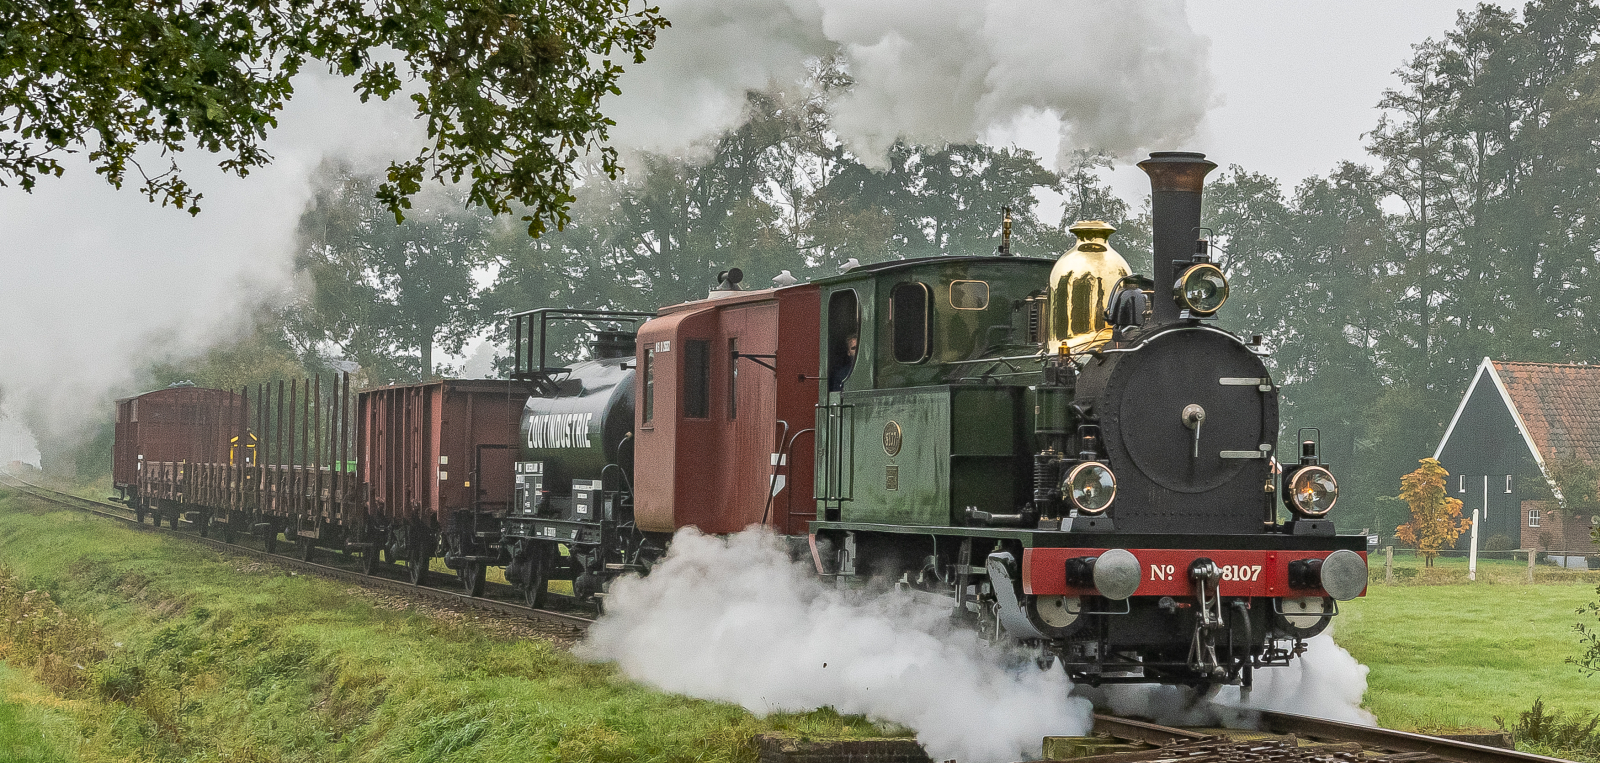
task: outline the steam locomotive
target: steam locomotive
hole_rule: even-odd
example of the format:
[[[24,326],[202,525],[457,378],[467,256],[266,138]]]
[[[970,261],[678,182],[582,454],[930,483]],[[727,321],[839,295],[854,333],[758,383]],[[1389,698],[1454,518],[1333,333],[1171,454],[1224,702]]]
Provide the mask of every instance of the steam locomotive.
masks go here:
[[[617,575],[648,573],[681,527],[725,534],[760,525],[786,538],[795,554],[836,585],[894,585],[943,597],[955,618],[1086,683],[1250,684],[1255,668],[1287,664],[1367,583],[1364,537],[1339,535],[1329,517],[1339,490],[1311,438],[1289,459],[1278,455],[1278,397],[1259,338],[1243,339],[1214,325],[1229,285],[1198,235],[1203,178],[1215,165],[1199,154],[1166,151],[1139,164],[1153,179],[1154,273],[1138,276],[1108,242],[1114,228],[1097,221],[1079,222],[1076,247],[1054,260],[995,253],[883,262],[804,284],[743,291],[737,270],[725,272],[708,298],[643,313],[543,308],[511,318],[512,371],[508,380],[452,380],[363,391],[351,412],[348,383],[324,405],[320,386],[211,395],[203,405],[228,408],[184,439],[233,443],[227,462],[189,463],[169,449],[161,459],[143,457],[136,411],[119,410],[117,484],[138,512],[295,542],[306,555],[325,547],[405,564],[419,584],[440,555],[470,593],[482,593],[486,568],[499,566],[535,607],[548,603],[552,580],[570,580],[573,598],[596,602]],[[562,367],[550,365],[552,329],[575,321],[591,334],[588,359]]]

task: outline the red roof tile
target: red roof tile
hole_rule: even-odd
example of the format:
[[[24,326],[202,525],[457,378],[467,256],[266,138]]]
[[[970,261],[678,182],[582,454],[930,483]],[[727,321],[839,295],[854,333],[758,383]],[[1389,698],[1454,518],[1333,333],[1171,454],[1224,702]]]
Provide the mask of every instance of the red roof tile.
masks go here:
[[[1492,363],[1527,428],[1527,433],[1547,463],[1557,462],[1576,456],[1591,463],[1600,463],[1600,366],[1507,362]]]

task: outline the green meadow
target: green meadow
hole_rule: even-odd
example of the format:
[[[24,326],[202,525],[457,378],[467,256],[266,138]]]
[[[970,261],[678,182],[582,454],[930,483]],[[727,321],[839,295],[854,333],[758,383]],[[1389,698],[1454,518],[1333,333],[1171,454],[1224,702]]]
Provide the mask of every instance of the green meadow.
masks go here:
[[[546,641],[393,607],[333,582],[259,568],[196,546],[0,493],[0,748],[6,761],[273,761],[471,761],[475,763],[558,761],[754,761],[756,734],[775,731],[805,738],[881,737],[886,729],[827,711],[755,718],[738,707],[658,692],[625,679],[609,666],[585,663]]]
[[[904,732],[826,711],[756,718],[736,707],[657,692],[623,678],[610,666],[584,663],[550,642],[391,604],[338,583],[299,576],[0,492],[0,750],[7,761],[272,761],[754,761],[756,734],[776,731],[804,738],[853,738]],[[1571,572],[1540,565],[1531,585],[1523,562],[1482,561],[1476,582],[1467,582],[1465,560],[1443,559],[1431,570],[1409,557],[1397,558],[1397,582],[1384,584],[1379,554],[1367,596],[1342,606],[1335,639],[1370,669],[1365,705],[1388,727],[1425,731],[1497,729],[1496,716],[1511,724],[1539,698],[1551,711],[1600,712],[1600,677],[1583,675],[1565,660],[1579,654],[1575,609],[1597,597],[1600,572]]]
[[[1343,605],[1334,627],[1336,641],[1370,669],[1365,704],[1386,727],[1411,730],[1497,729],[1496,716],[1509,726],[1539,698],[1549,708],[1574,713],[1600,713],[1600,676],[1586,676],[1565,661],[1581,653],[1574,625],[1580,618],[1575,609],[1599,598],[1600,571],[1570,571],[1540,564],[1530,585],[1526,561],[1480,560],[1476,582],[1468,580],[1466,559],[1439,559],[1431,570],[1413,557],[1396,557],[1397,583],[1384,584],[1382,554],[1372,555],[1372,581],[1365,597]]]

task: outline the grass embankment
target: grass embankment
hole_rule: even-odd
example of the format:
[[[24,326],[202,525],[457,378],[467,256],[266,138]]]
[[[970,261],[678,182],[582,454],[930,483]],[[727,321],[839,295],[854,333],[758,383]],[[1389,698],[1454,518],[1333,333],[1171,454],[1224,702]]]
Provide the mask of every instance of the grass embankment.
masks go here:
[[[0,752],[7,763],[67,763],[78,759],[75,752],[79,735],[75,714],[64,708],[71,704],[58,698],[48,689],[15,670],[0,663]]]
[[[128,761],[540,761],[755,760],[752,736],[768,729],[824,737],[875,736],[881,731],[866,722],[823,711],[756,719],[737,707],[656,692],[628,681],[608,666],[583,663],[550,643],[383,605],[380,599],[335,583],[268,570],[206,550],[0,492],[0,659],[49,690],[27,689],[21,676],[0,673],[0,750],[15,738],[35,760]]]
[[[1583,603],[1596,600],[1600,572],[1572,571],[1541,565],[1532,584],[1526,582],[1526,562],[1480,560],[1477,582],[1468,582],[1466,559],[1439,559],[1433,569],[1423,569],[1421,559],[1397,556],[1395,564],[1401,575],[1394,585],[1383,584],[1382,555],[1372,555],[1373,581],[1365,597],[1343,605],[1335,626],[1336,640],[1370,669],[1365,704],[1386,727],[1423,731],[1497,728],[1497,715],[1509,726],[1540,697],[1547,708],[1587,714],[1600,711],[1600,677],[1583,675],[1565,660],[1581,653],[1573,626],[1580,618],[1574,611]]]

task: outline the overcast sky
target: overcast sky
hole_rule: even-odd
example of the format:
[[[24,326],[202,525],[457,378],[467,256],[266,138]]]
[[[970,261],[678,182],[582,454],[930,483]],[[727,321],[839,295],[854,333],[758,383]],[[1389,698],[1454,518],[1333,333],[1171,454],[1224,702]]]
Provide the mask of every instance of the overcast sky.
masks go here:
[[[1339,160],[1366,160],[1361,134],[1376,126],[1375,107],[1384,88],[1398,84],[1392,72],[1411,56],[1411,46],[1429,37],[1439,37],[1454,24],[1458,11],[1476,4],[1451,0],[1345,0],[1338,2],[1208,0],[1188,4],[1190,20],[1195,30],[1211,39],[1210,60],[1220,104],[1208,113],[1192,146],[1225,168],[1232,163],[1279,179],[1287,191],[1306,176],[1327,174]],[[1131,198],[1148,194],[1148,177],[1131,165],[1116,170],[1114,183],[1121,195]]]
[[[309,195],[306,178],[325,156],[350,156],[376,163],[419,134],[403,103],[359,105],[343,81],[307,75],[267,145],[279,162],[242,180],[223,177],[211,156],[192,151],[181,157],[192,184],[207,194],[199,218],[149,203],[133,189],[113,190],[81,163],[69,162],[67,178],[43,180],[31,196],[12,186],[0,191],[0,385],[14,410],[23,401],[50,403],[66,421],[80,421],[109,395],[136,391],[132,370],[154,354],[180,355],[201,349],[209,339],[235,332],[250,303],[288,284],[293,226]],[[1196,58],[1211,69],[1210,110],[1151,107],[1162,119],[1203,112],[1192,139],[1177,147],[1202,151],[1223,166],[1235,164],[1279,178],[1287,188],[1309,174],[1325,174],[1341,159],[1363,160],[1361,133],[1376,124],[1375,104],[1416,41],[1443,34],[1465,3],[1434,0],[1307,2],[1216,0],[1188,4],[1186,22],[1177,5],[1100,3],[1078,0],[1030,6],[1031,0],[990,0],[981,7],[955,0],[956,14],[925,13],[919,19],[841,0],[740,0],[750,6],[716,5],[733,0],[669,0],[662,8],[686,8],[678,40],[690,40],[696,26],[688,14],[744,7],[742,24],[761,23],[766,8],[799,9],[788,20],[799,52],[833,43],[857,45],[863,70],[876,65],[886,91],[896,86],[890,76],[913,81],[896,108],[928,111],[917,96],[937,86],[938,65],[962,64],[968,55],[986,56],[991,79],[1003,71],[1006,82],[973,102],[986,109],[1027,103],[1037,91],[1050,91],[1046,103],[1069,103],[1097,90],[1081,81],[1130,47],[1094,34],[1127,33],[1170,37],[1174,48],[1154,63],[1173,69]],[[1058,134],[1023,127],[997,133],[1052,158]],[[1144,175],[1128,163],[1112,173],[1114,187],[1135,203],[1149,190]],[[788,71],[752,47],[717,62],[725,69],[745,73],[758,63]],[[926,65],[904,63],[939,47],[923,41],[956,39],[967,48]],[[887,24],[903,35],[904,51],[870,43]],[[854,121],[872,127],[875,101],[854,103]],[[617,114],[658,130],[636,107]],[[1056,15],[1047,31],[1032,8]],[[1091,120],[1076,127],[1086,135],[1106,126]],[[665,37],[657,61],[673,59]],[[1081,22],[1064,14],[1088,7]]]

